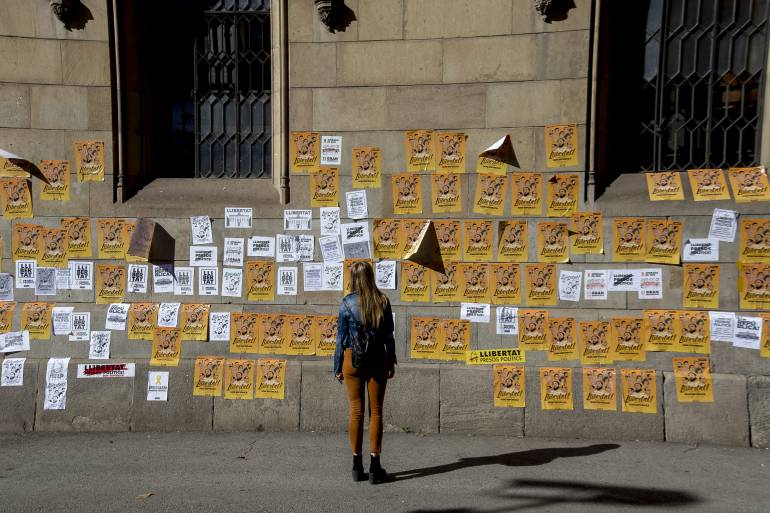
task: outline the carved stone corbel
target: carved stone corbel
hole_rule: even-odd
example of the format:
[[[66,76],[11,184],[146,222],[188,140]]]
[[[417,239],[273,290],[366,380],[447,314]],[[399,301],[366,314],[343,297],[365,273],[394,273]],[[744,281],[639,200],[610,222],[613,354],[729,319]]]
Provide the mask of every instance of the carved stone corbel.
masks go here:
[[[345,5],[344,0],[314,0],[315,7],[318,12],[321,21],[328,31],[332,33],[345,30],[350,23],[356,19],[355,14]]]
[[[550,23],[554,21],[564,21],[568,16],[568,11],[573,8],[575,8],[574,0],[535,0],[535,9],[543,18],[546,23]]]

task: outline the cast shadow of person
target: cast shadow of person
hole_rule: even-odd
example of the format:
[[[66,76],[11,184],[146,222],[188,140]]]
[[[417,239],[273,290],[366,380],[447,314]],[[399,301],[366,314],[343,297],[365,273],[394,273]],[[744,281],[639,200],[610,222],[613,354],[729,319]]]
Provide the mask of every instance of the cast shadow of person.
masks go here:
[[[582,447],[566,447],[546,448],[512,452],[498,455],[462,458],[455,462],[436,466],[420,468],[393,473],[389,475],[389,480],[396,481],[425,477],[470,468],[489,465],[501,465],[510,467],[543,465],[549,463],[558,458],[580,457],[592,455],[619,448],[619,444],[595,444]]]

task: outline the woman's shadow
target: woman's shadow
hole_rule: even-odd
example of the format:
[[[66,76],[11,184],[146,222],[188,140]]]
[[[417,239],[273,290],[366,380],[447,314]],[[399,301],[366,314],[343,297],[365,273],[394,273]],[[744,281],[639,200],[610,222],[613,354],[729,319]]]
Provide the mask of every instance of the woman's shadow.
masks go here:
[[[396,481],[425,477],[463,469],[488,465],[501,465],[510,467],[543,465],[559,458],[579,457],[592,455],[619,448],[619,444],[596,444],[583,447],[562,447],[526,450],[490,456],[463,458],[453,463],[415,469],[393,473],[389,475],[389,480]]]

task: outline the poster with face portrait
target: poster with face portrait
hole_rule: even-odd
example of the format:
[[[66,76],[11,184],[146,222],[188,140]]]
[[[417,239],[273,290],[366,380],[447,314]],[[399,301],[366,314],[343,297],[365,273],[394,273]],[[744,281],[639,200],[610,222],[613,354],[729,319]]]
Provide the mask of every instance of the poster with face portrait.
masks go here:
[[[208,332],[208,324],[210,308],[210,304],[182,304],[181,308],[179,324],[181,328],[181,334],[182,340],[189,341],[203,341],[207,340]]]
[[[231,312],[230,346],[230,353],[258,353],[259,349],[259,331],[260,323],[259,314],[251,312]]]
[[[676,351],[680,352],[702,354],[710,354],[710,320],[708,312],[702,311],[678,311],[678,327]]]
[[[38,266],[53,268],[64,269],[68,268],[68,239],[66,231],[61,228],[44,228],[39,230],[39,236],[41,240],[42,247],[38,261]]]
[[[537,253],[538,261],[543,262],[564,263],[569,261],[568,236],[568,228],[567,223],[559,222],[550,222],[544,221],[537,223]]]
[[[407,302],[426,302],[430,301],[430,270],[423,266],[410,261],[401,261],[401,300]]]
[[[740,295],[740,309],[753,309],[770,310],[770,264],[750,263],[743,264],[738,264],[739,270],[738,283],[738,287]]]
[[[578,327],[580,342],[581,362],[585,365],[605,364],[612,363],[611,349],[609,340],[610,336],[610,323],[606,321],[580,321]]]
[[[571,215],[571,250],[572,254],[601,254],[604,252],[603,243],[603,221],[601,212],[573,212]]]
[[[33,217],[32,199],[29,182],[26,178],[18,177],[0,178],[0,205],[2,209],[4,219],[30,218]]]
[[[125,266],[120,265],[102,264],[97,264],[95,273],[96,275],[96,284],[95,288],[97,304],[121,303],[125,295],[127,275]]]
[[[357,189],[364,188],[381,188],[381,172],[382,160],[381,149],[377,147],[358,147],[352,149],[352,187]]]
[[[254,383],[256,367],[256,361],[252,360],[228,359],[224,363],[224,398],[236,400],[249,400],[253,398],[254,392]]]
[[[573,370],[570,368],[555,368],[547,367],[545,368],[540,368],[540,386],[541,410],[573,410]]]
[[[97,222],[97,235],[98,257],[101,259],[124,259],[130,239],[126,239],[124,229],[125,221],[122,219],[99,219]]]
[[[646,254],[645,259],[647,262],[658,263],[679,264],[680,260],[682,241],[682,223],[677,221],[657,220],[649,220],[646,229],[647,234],[646,249]]]
[[[101,141],[74,141],[74,147],[76,158],[76,169],[77,177],[79,182],[94,181],[104,181],[105,169],[105,144]]]
[[[512,173],[511,178],[512,201],[511,206],[511,216],[542,216],[542,175],[538,173]]]
[[[284,400],[285,394],[285,377],[287,361],[284,359],[259,359],[257,362],[257,372],[255,380],[255,398],[276,399]]]
[[[314,324],[312,316],[302,315],[284,315],[284,322],[285,338],[286,344],[284,354],[295,355],[311,355],[315,354],[315,350],[312,333]]]
[[[737,203],[743,203],[759,201],[770,201],[770,187],[767,176],[766,169],[762,167],[754,167],[750,168],[731,168],[727,171],[734,198]]]
[[[404,173],[402,174],[395,174],[391,176],[393,211],[396,214],[422,214],[422,177],[416,174]]]
[[[388,259],[400,259],[403,253],[404,239],[404,234],[402,224],[402,220],[386,218],[387,219],[374,219],[372,234],[374,249],[374,254],[375,258]]]
[[[439,351],[442,360],[449,360],[464,361],[465,357],[466,351],[470,349],[470,342],[471,328],[470,321],[466,320],[452,319],[442,319],[441,330],[443,334]]]
[[[42,160],[40,166],[40,170],[45,179],[41,184],[40,199],[50,201],[69,201],[70,197],[70,177],[70,163],[66,160]]]
[[[462,211],[462,181],[459,173],[435,173],[431,175],[431,200],[433,213],[458,213]]]
[[[552,168],[578,165],[578,133],[576,124],[562,124],[558,125],[549,125],[544,127],[545,135],[546,159],[547,167]]]
[[[248,301],[274,301],[275,297],[275,263],[272,261],[248,261],[246,264],[246,275],[247,297]]]
[[[10,332],[13,326],[13,319],[14,313],[17,303],[15,302],[0,302],[0,334]]]
[[[286,317],[282,314],[269,313],[259,315],[258,335],[259,339],[259,352],[269,354],[280,354],[284,352],[287,345]]]
[[[37,225],[24,223],[18,223],[13,226],[12,245],[12,257],[14,261],[19,260],[32,260],[39,261],[42,254],[43,246],[43,239],[42,235],[46,228]]]
[[[495,407],[507,407],[524,408],[526,392],[525,389],[525,365],[511,365],[497,364],[493,366],[493,386],[494,398],[493,403]]]
[[[606,368],[584,367],[582,371],[583,395],[583,408],[586,410],[617,411],[616,378],[616,372],[614,368]]]
[[[519,348],[526,351],[531,350],[547,350],[547,337],[549,317],[547,310],[526,310],[520,309],[518,318],[519,326]]]
[[[578,210],[579,201],[578,199],[580,179],[578,174],[556,174],[546,181],[546,207],[548,217],[567,217]]]
[[[497,260],[501,262],[526,262],[528,259],[528,223],[524,220],[512,220],[500,221],[498,227],[498,243]]]
[[[516,305],[521,303],[521,283],[520,272],[518,263],[490,263],[489,268],[490,276],[492,281],[491,294],[491,303],[498,305]]]
[[[128,339],[133,340],[152,340],[153,329],[157,327],[158,305],[153,303],[132,303],[129,309],[127,320]]]
[[[410,358],[419,359],[441,359],[443,355],[439,355],[441,344],[444,338],[441,319],[430,317],[412,317],[410,323]]]
[[[181,352],[181,345],[182,337],[179,329],[175,328],[169,328],[157,327],[153,329],[150,366],[178,366]]]
[[[93,254],[92,249],[91,224],[89,218],[79,217],[61,218],[61,226],[66,232],[68,236],[68,256],[71,258],[91,258]]]
[[[505,201],[507,194],[507,176],[491,173],[477,173],[473,210],[474,213],[495,216],[503,216]]]
[[[49,340],[51,336],[52,328],[51,318],[54,304],[42,302],[31,302],[23,304],[22,313],[22,331],[28,331],[30,340]]]
[[[684,264],[683,269],[684,280],[683,293],[683,306],[686,308],[696,308],[717,309],[719,305],[720,277],[720,269],[719,265],[713,264]]]
[[[646,224],[644,218],[615,218],[613,225],[613,261],[620,262],[644,261],[646,254]]]
[[[430,271],[432,274],[431,280],[432,286],[432,302],[436,303],[457,302],[462,300],[462,289],[461,287],[464,283],[464,277],[461,263],[453,262],[444,262],[444,274],[434,270]]]
[[[650,202],[651,201],[680,200],[684,200],[683,188],[681,178],[678,172],[664,171],[665,172],[649,173],[645,174]]]
[[[621,389],[622,412],[640,413],[657,414],[657,392],[656,371],[653,369],[629,369],[625,368],[621,370]]]
[[[750,218],[742,218],[740,221],[739,254],[738,261],[746,263],[770,263],[770,219]]]
[[[434,220],[433,224],[437,237],[439,249],[442,258],[445,262],[461,259],[463,250],[462,243],[462,226],[460,221],[456,220]]]
[[[557,281],[556,272],[557,268],[555,264],[527,264],[525,267],[524,279],[525,285],[525,304],[528,306],[556,306],[558,301],[557,298]]]
[[[466,262],[461,264],[460,268],[462,272],[460,279],[460,300],[464,302],[483,303],[490,303],[490,277],[489,264],[485,263],[476,263]]]
[[[467,135],[462,132],[442,132],[440,131],[435,134],[436,145],[435,149],[436,171],[441,172],[447,172],[466,173],[466,149]]]
[[[316,171],[320,168],[320,146],[321,138],[319,133],[303,131],[304,132],[290,132],[290,147],[291,173],[306,174]]]
[[[722,169],[699,169],[697,170],[687,170],[688,176],[695,202],[696,201],[730,200],[730,195]]]
[[[225,358],[218,356],[198,356],[195,361],[194,376],[193,396],[204,396],[217,397],[222,395],[222,384],[223,370],[225,363]]]
[[[549,318],[548,321],[547,337],[546,341],[548,353],[547,355],[548,361],[554,361],[575,360],[579,359],[578,346],[577,323],[573,317],[562,317],[558,318]]]
[[[493,257],[494,247],[493,241],[494,229],[492,221],[468,220],[463,221],[464,231],[464,242],[463,259],[467,261],[491,261]]]
[[[338,206],[339,200],[339,172],[337,168],[331,167],[322,167],[315,171],[310,172],[310,198],[311,207],[334,207]]]
[[[337,315],[318,315],[313,317],[314,323],[314,329],[313,333],[315,352],[316,356],[333,356],[336,346],[336,340],[338,321]]]
[[[683,358],[673,358],[672,362],[675,378],[678,402],[682,403],[701,402],[714,402],[712,377],[710,371],[710,363],[708,357],[687,357]]]
[[[679,331],[678,322],[678,312],[674,310],[644,310],[643,315],[643,333],[642,337],[647,351],[675,351],[677,344],[676,336]]]
[[[760,314],[760,318],[762,319],[762,337],[760,347],[760,356],[764,358],[770,358],[770,314]]]
[[[407,169],[408,172],[413,173],[423,171],[435,171],[434,144],[434,132],[431,130],[411,130],[405,132],[405,150]]]
[[[612,318],[610,322],[610,332],[611,358],[615,361],[646,361],[646,352],[644,340],[642,339],[643,319],[632,317],[620,317],[618,318]]]

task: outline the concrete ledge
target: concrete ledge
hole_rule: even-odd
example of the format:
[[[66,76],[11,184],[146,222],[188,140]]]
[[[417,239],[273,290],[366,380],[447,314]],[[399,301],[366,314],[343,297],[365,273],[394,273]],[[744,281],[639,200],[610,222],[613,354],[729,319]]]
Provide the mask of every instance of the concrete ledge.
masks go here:
[[[389,431],[406,431],[428,433],[439,433],[439,366],[410,364],[397,367],[395,377],[388,382],[384,405],[384,430]]]
[[[748,399],[751,437],[751,444],[753,447],[770,448],[770,377],[766,376],[748,377]]]
[[[15,433],[32,431],[34,426],[38,373],[38,361],[27,359],[24,366],[24,378],[22,386],[14,387],[4,387],[0,388],[0,424],[0,433]]]
[[[674,374],[666,371],[664,382],[666,441],[690,443],[709,443],[722,445],[749,446],[749,426],[746,378],[742,376],[721,374],[712,375],[713,381],[714,403],[678,403]]]
[[[301,388],[302,400],[300,412],[300,431],[347,431],[348,413],[348,406],[345,386],[335,380],[332,373],[332,362],[325,362],[303,361],[301,365]]]

